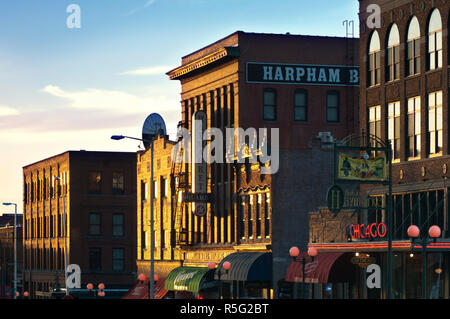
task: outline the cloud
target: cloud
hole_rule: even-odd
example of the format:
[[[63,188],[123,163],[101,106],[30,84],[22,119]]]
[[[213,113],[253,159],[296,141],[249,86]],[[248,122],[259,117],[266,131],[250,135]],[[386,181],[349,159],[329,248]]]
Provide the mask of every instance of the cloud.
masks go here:
[[[9,116],[19,115],[19,111],[11,107],[3,105],[0,105],[0,117]]]
[[[169,96],[163,93],[149,94],[144,96],[140,96],[121,91],[90,88],[80,91],[74,91],[72,92],[64,90],[57,86],[53,85],[47,85],[41,91],[53,96],[65,99],[70,103],[69,107],[85,110],[106,110],[110,112],[122,114],[139,114],[148,112],[148,110],[154,107],[177,105],[178,101],[174,97],[176,96]]]
[[[181,116],[178,90],[173,89],[169,86],[143,88],[142,92],[133,94],[125,91],[90,88],[77,91],[68,91],[56,85],[47,85],[40,91],[52,97],[61,98],[59,105],[51,108],[39,108],[35,106],[31,109],[23,106],[21,113],[14,109],[0,104],[0,139],[2,133],[8,134],[22,132],[32,132],[32,136],[46,132],[53,132],[58,134],[62,132],[76,132],[107,129],[114,130],[119,127],[141,128],[146,117],[150,114],[155,112],[160,114],[165,119],[168,129],[171,133],[176,132],[176,126]]]
[[[152,67],[145,67],[127,71],[120,73],[120,75],[161,75],[174,68],[175,67],[169,66],[154,66]]]
[[[127,13],[128,16],[131,15],[154,4],[156,0],[149,0],[142,6],[138,7],[131,10]]]

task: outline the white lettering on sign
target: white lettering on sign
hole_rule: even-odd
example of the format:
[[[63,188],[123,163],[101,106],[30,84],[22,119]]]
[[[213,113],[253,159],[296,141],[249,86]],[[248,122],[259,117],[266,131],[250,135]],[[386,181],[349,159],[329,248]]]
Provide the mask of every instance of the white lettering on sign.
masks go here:
[[[329,82],[339,83],[340,81],[340,70],[338,69],[330,69],[329,72]],[[358,82],[357,80],[356,84]],[[351,69],[350,71],[352,71]]]
[[[309,84],[326,85],[355,86],[359,85],[359,66],[346,66],[304,65],[274,64],[269,65],[261,63],[248,62],[247,65],[247,83],[260,83],[269,82],[274,83]]]
[[[264,73],[264,80],[272,80],[272,67],[270,66],[265,66],[263,67]]]

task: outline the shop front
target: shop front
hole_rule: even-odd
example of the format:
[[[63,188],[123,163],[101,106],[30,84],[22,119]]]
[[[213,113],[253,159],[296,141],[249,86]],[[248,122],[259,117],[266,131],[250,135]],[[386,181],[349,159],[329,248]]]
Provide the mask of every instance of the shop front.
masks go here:
[[[237,252],[229,255],[222,260],[215,272],[214,278],[220,282],[221,297],[225,299],[272,299],[272,254],[261,252]],[[224,264],[229,263],[229,270],[224,270]]]
[[[149,299],[150,295],[150,284],[148,278],[144,281],[138,281],[127,293],[122,299]],[[165,298],[165,297],[168,292],[164,287],[165,282],[165,278],[159,278],[154,284],[154,299],[161,299]]]
[[[327,252],[323,252],[314,257],[310,257],[307,253],[303,253],[297,257],[295,257],[288,267],[286,272],[284,281],[289,284],[284,289],[286,297],[296,299],[330,299],[334,298],[345,299],[349,299],[353,298],[356,282],[357,284],[357,267],[350,262],[351,254],[338,252],[333,253]]]
[[[167,294],[167,298],[180,299],[213,299],[217,298],[218,290],[218,283],[214,279],[214,271],[204,267],[178,267],[171,271],[165,280],[164,289],[169,291]]]
[[[423,247],[410,241],[393,241],[392,246],[392,299],[424,299],[424,282],[426,288],[425,292],[426,299],[448,299],[450,290],[448,265],[450,261],[450,243],[440,242],[428,244],[425,252],[426,256],[425,264]],[[387,299],[388,279],[388,242],[370,242],[368,243],[344,243],[312,244],[319,251],[318,256],[330,254],[341,254],[346,257],[346,264],[342,264],[341,269],[347,268],[353,268],[354,274],[354,282],[343,285],[344,290],[340,292],[341,288],[329,278],[328,283],[321,287],[322,295],[317,295],[323,298],[376,299]],[[380,285],[375,287],[367,282],[373,282],[374,272],[367,267],[374,264],[380,266]],[[311,277],[307,273],[306,278]]]

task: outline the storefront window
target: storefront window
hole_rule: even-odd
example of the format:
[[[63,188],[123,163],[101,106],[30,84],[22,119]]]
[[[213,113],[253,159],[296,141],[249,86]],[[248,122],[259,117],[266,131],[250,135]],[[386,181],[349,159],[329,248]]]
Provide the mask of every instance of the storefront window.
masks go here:
[[[444,261],[445,257],[443,253],[432,253],[427,255],[427,299],[437,299],[444,298],[444,276],[445,272],[444,271],[446,263]]]
[[[407,280],[406,285],[406,299],[416,299],[421,298],[422,284],[421,276],[422,272],[422,255],[414,253],[410,253],[407,257],[406,266],[406,276]]]

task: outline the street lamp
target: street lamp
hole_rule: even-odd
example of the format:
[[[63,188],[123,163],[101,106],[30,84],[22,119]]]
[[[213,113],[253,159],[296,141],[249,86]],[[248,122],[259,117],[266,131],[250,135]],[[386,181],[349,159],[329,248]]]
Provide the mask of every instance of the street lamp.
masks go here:
[[[427,299],[427,292],[426,288],[427,282],[426,268],[427,260],[427,256],[426,249],[429,244],[433,242],[435,243],[437,239],[441,236],[441,230],[439,226],[435,225],[430,227],[428,233],[428,237],[423,235],[421,239],[422,251],[422,281],[423,299]],[[419,227],[415,225],[411,225],[406,232],[411,239],[412,243],[420,236],[420,231]]]
[[[222,269],[218,268],[217,272],[219,283],[219,299],[222,299],[222,284],[220,280],[220,279],[223,274],[227,274],[231,267],[231,263],[228,261],[227,261],[223,263],[222,267]],[[211,270],[216,268],[216,263],[214,262],[209,262],[208,264],[208,268],[211,269]],[[222,270],[223,268],[224,272],[222,272]]]
[[[14,222],[14,299],[17,299],[17,204],[15,203],[3,203],[3,205],[8,206],[15,205]]]
[[[64,219],[63,224],[64,222],[64,243],[65,247],[64,254],[65,269],[64,270],[65,278],[66,296],[69,295],[69,288],[67,284],[67,269],[68,263],[67,242],[67,222],[65,202],[66,202],[66,188],[65,183],[62,183],[62,179],[58,176],[54,176],[54,179],[59,181],[62,185],[63,208],[63,213]]]
[[[150,195],[150,253],[151,257],[150,268],[150,278],[154,278],[154,207],[154,173],[154,136],[151,137],[150,140],[132,137],[121,135],[115,135],[111,136],[111,140],[121,140],[125,138],[136,140],[144,142],[150,142],[151,154],[151,173],[150,182],[151,180],[150,190],[151,194]],[[154,299],[154,282],[150,279],[150,299]]]
[[[143,273],[142,273],[138,276],[138,280],[141,281],[142,285],[144,285],[147,278],[145,274]],[[159,280],[159,276],[156,274],[154,274],[153,279],[154,279],[153,282],[155,285],[158,280]],[[151,299],[150,296],[151,285],[150,284],[151,280],[149,280],[148,287],[149,299]]]
[[[302,299],[304,299],[305,274],[306,259],[304,255],[303,256],[301,260],[302,264]],[[294,261],[296,261],[296,258],[300,255],[300,251],[298,247],[294,246],[290,248],[289,253],[293,260]],[[314,261],[314,257],[318,255],[317,249],[314,247],[309,247],[307,253],[309,257],[310,255],[312,263]],[[297,281],[294,281],[294,294],[293,296],[295,300],[297,296]]]

